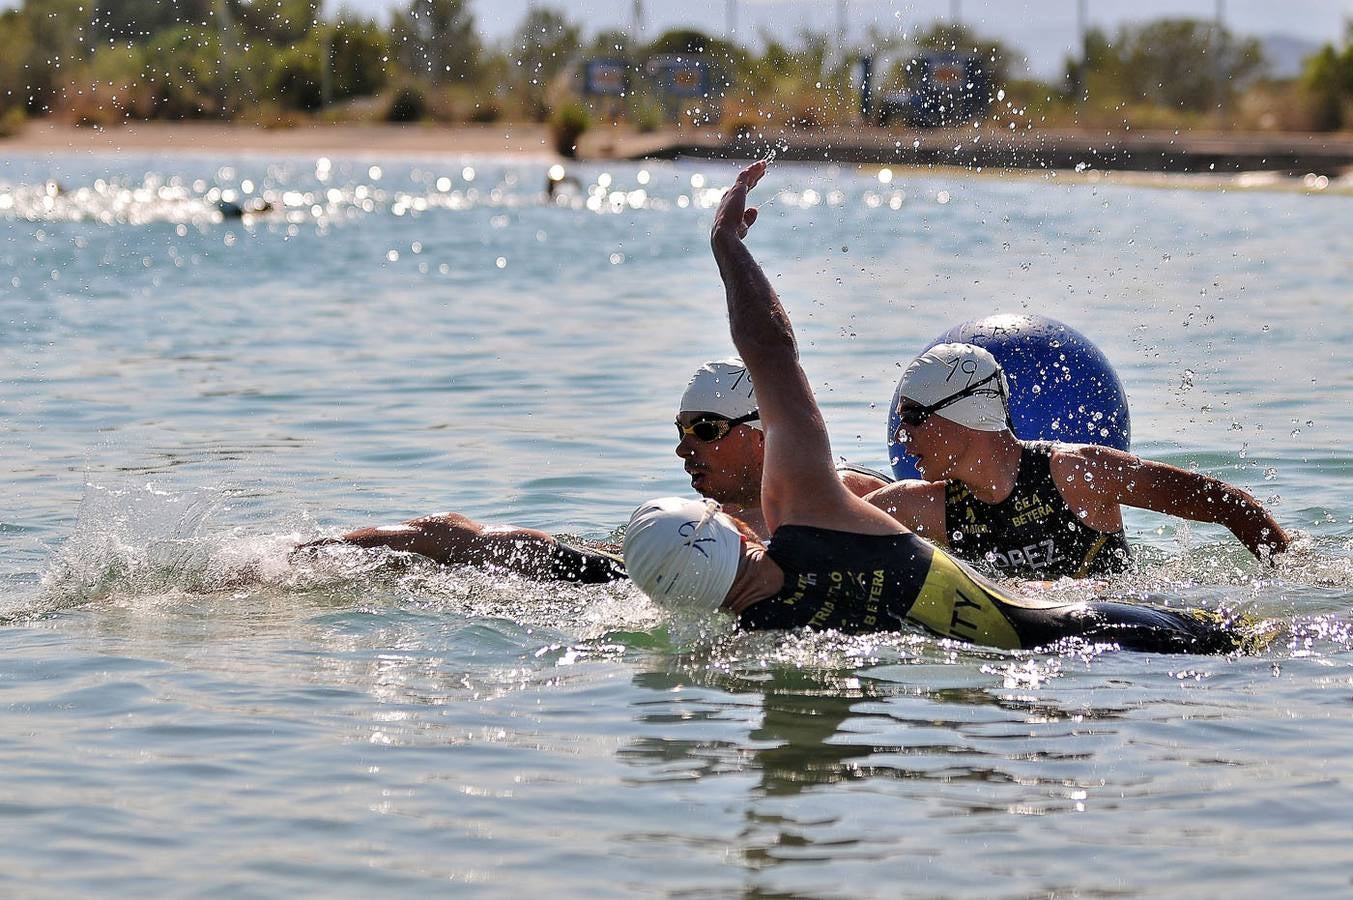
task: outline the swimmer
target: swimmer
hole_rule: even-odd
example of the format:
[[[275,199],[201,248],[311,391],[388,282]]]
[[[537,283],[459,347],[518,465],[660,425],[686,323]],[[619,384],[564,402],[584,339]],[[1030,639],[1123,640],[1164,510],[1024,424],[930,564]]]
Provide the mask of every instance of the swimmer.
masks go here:
[[[582,188],[580,181],[575,177],[567,173],[563,166],[557,164],[548,169],[546,183],[546,196],[552,201],[563,188],[568,187],[576,192],[580,192]]]
[[[925,479],[894,482],[867,498],[908,528],[1001,577],[1046,578],[1102,576],[1125,569],[1131,559],[1120,508],[1124,505],[1225,526],[1259,559],[1285,551],[1291,540],[1276,520],[1248,493],[1211,477],[1102,446],[1019,440],[1012,430],[1008,408],[1009,386],[1000,365],[987,350],[970,344],[949,343],[926,350],[907,367],[901,381],[897,441],[904,442]]]
[[[998,587],[921,538],[879,508],[849,492],[836,474],[825,424],[799,360],[793,328],[770,283],[743,240],[758,217],[746,196],[765,174],[765,160],[746,168],[721,200],[710,240],[725,288],[731,336],[759,389],[759,413],[764,435],[761,505],[772,538],[764,544],[711,501],[662,498],[642,504],[633,514],[625,536],[624,557],[631,579],[659,603],[730,611],[747,628],[805,627],[853,632],[894,631],[911,622],[947,638],[1003,648],[1028,648],[1074,638],[1146,651],[1223,652],[1239,648],[1238,638],[1213,614],[1110,602],[1066,603],[1024,597]]]
[[[705,362],[693,375],[680,400],[676,422],[678,441],[675,449],[697,493],[721,503],[726,510],[742,519],[755,535],[764,529],[760,499],[764,440],[759,419],[756,394],[745,366],[737,358]],[[299,551],[337,545],[389,549],[418,554],[447,565],[487,565],[530,577],[585,583],[605,583],[627,577],[614,545],[584,546],[563,541],[544,531],[507,525],[484,524],[454,512],[418,518],[399,525],[365,528],[300,545]],[[838,477],[856,495],[863,496],[886,484],[887,477],[858,467],[842,466]]]

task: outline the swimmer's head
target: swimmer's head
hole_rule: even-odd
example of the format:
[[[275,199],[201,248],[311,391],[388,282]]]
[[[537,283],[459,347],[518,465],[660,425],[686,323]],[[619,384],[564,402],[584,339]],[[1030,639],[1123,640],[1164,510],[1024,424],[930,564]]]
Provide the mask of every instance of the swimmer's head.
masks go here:
[[[742,556],[742,535],[729,517],[721,513],[717,502],[665,497],[648,501],[635,510],[626,529],[623,552],[627,572],[635,584],[654,600],[666,607],[713,611],[721,605],[735,579]]]
[[[898,411],[905,423],[914,418],[918,426],[930,414],[978,431],[997,432],[1007,429],[1010,423],[1008,408],[1009,386],[1001,366],[987,350],[972,344],[948,343],[930,348],[917,357],[904,371],[899,388],[901,403]]]
[[[757,411],[757,400],[749,373],[741,360],[736,358],[706,362],[693,375],[681,399],[678,413],[697,412],[714,413],[730,420],[745,419]],[[762,427],[759,419],[748,419],[745,423],[750,427],[758,429]]]

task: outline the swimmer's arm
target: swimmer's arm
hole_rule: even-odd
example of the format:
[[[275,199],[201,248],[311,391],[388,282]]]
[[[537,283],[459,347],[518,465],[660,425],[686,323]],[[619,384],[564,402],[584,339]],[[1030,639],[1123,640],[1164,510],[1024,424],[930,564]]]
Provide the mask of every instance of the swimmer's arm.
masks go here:
[[[837,466],[837,473],[844,486],[855,496],[864,498],[871,493],[894,482],[877,475],[850,468],[844,468]]]
[[[552,535],[532,529],[481,524],[459,514],[449,513],[415,519],[400,525],[371,527],[351,531],[338,538],[312,542],[298,549],[304,549],[338,543],[367,548],[382,548],[418,554],[445,565],[493,565],[530,577],[544,578],[550,575],[552,555],[558,543]]]
[[[901,524],[938,545],[947,546],[947,535],[945,531],[945,483],[909,479],[892,483],[869,494],[864,498],[872,504],[890,515]]]
[[[1131,454],[1109,448],[1088,445],[1077,449],[1076,454],[1083,469],[1080,477],[1087,484],[1096,486],[1095,493],[1125,505],[1147,509],[1187,519],[1224,525],[1257,557],[1262,559],[1286,550],[1291,542],[1286,532],[1268,511],[1247,492],[1212,477],[1163,463],[1141,459]]]
[[[877,534],[883,522],[893,527],[891,520],[849,492],[835,472],[826,426],[798,357],[793,327],[771,284],[743,240],[757,218],[757,209],[746,207],[747,195],[765,173],[767,163],[760,161],[743,170],[725,194],[714,220],[710,243],[725,287],[731,336],[755,384],[765,441],[761,499],[767,527],[772,532],[785,521],[854,531],[863,522],[873,522]]]

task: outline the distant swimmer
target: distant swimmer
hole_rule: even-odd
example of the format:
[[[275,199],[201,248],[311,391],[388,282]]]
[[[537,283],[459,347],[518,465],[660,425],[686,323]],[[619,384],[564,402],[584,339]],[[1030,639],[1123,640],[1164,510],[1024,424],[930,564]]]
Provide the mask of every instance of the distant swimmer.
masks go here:
[[[547,197],[553,200],[558,193],[565,188],[570,188],[574,191],[581,191],[582,186],[577,178],[567,173],[563,166],[556,164],[547,171],[546,191]]]
[[[987,350],[970,344],[941,344],[922,353],[905,369],[900,386],[898,442],[904,442],[925,480],[905,480],[889,485],[867,498],[907,527],[1001,577],[1045,578],[1098,576],[1126,568],[1131,556],[1119,505],[1146,509],[1187,519],[1224,525],[1258,558],[1285,551],[1291,541],[1282,527],[1250,494],[1211,477],[1102,446],[1018,440],[1010,427],[1008,384],[999,364]]]
[[[759,412],[764,434],[761,506],[771,537],[765,544],[712,502],[663,497],[643,504],[632,515],[624,540],[624,560],[633,581],[659,603],[728,610],[747,628],[809,627],[854,633],[890,631],[912,624],[960,641],[1011,649],[1041,646],[1065,639],[1079,639],[1145,651],[1214,653],[1242,649],[1244,636],[1213,613],[1105,601],[1068,603],[1026,597],[998,587],[845,488],[835,471],[825,423],[801,366],[792,326],[771,284],[743,241],[758,216],[746,197],[766,171],[764,160],[745,169],[726,193],[716,214],[710,242],[725,286],[731,335],[759,390]]]
[[[760,498],[764,443],[754,386],[744,364],[736,358],[706,362],[695,371],[681,398],[675,423],[678,441],[674,452],[682,459],[693,488],[744,520],[752,534],[764,528]],[[301,546],[301,550],[342,544],[372,548],[385,548],[419,554],[444,564],[491,566],[530,577],[586,583],[603,583],[627,577],[615,547],[603,544],[590,546],[564,541],[544,531],[507,525],[484,524],[454,512],[418,518],[401,524],[357,529],[337,538],[321,539]],[[886,483],[886,477],[857,467],[843,466],[838,476],[855,495],[866,495]]]
[[[261,198],[256,198],[245,202],[243,204],[222,199],[215,203],[216,210],[225,219],[241,219],[248,215],[262,215],[272,211],[273,207],[270,202]]]

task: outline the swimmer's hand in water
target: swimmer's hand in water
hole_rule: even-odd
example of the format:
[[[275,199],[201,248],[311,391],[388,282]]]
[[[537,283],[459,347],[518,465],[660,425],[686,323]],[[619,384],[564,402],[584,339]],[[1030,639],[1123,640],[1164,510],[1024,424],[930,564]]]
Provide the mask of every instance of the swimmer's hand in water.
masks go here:
[[[743,240],[756,220],[758,214],[757,207],[746,207],[747,196],[764,175],[768,165],[768,160],[760,160],[747,167],[737,177],[734,183],[725,193],[715,217],[711,238],[712,243],[730,239]]]

